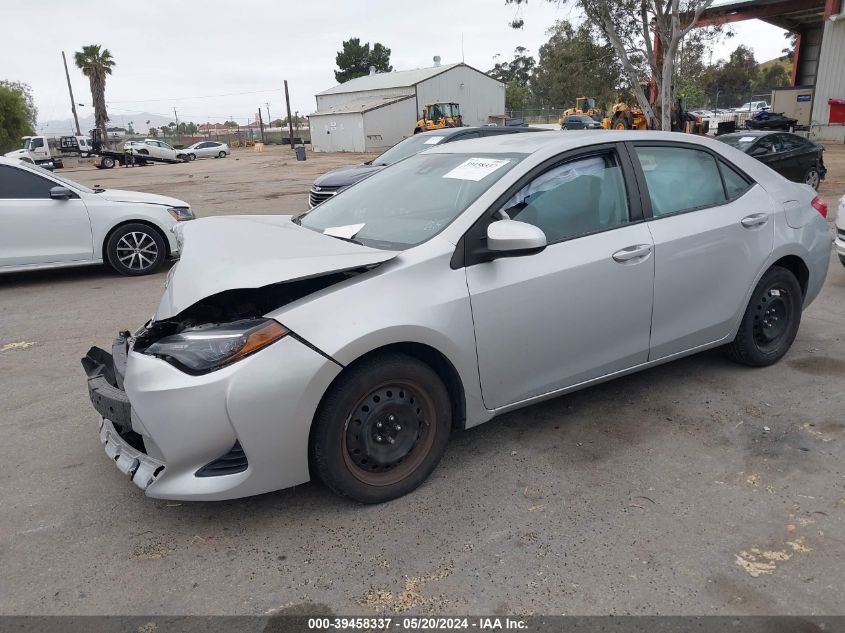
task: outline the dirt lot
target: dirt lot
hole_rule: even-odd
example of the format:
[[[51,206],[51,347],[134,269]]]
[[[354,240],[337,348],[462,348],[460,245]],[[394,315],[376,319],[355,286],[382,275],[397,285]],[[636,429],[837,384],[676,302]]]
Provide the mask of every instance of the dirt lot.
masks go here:
[[[108,346],[117,331],[141,324],[157,306],[165,273],[138,279],[119,278],[104,267],[5,276],[0,281],[0,570],[0,614],[261,614],[303,609],[340,613],[845,614],[845,468],[845,269],[834,259],[821,297],[805,312],[801,330],[789,356],[775,367],[753,370],[733,365],[715,350],[503,416],[484,426],[454,436],[442,465],[416,493],[387,504],[369,508],[339,500],[316,484],[229,503],[178,503],[147,499],[103,455],[79,360],[90,345]],[[200,214],[293,212],[304,208],[312,178],[333,166],[364,159],[355,155],[313,156],[298,164],[287,150],[272,148],[266,153],[237,152],[229,159],[132,169],[68,169],[67,175],[84,183],[174,195],[190,202]],[[829,174],[822,191],[833,208],[845,188],[845,147],[827,151]]]

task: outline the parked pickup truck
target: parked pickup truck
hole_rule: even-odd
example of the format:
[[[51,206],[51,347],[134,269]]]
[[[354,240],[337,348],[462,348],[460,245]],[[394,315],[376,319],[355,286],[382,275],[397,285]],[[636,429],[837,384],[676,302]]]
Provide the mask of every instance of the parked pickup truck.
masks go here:
[[[6,158],[16,159],[51,170],[62,167],[61,159],[54,159],[51,154],[47,139],[45,136],[24,136],[22,139],[22,146],[19,150],[14,150],[5,154]]]
[[[134,150],[135,156],[139,155],[148,156],[155,159],[161,159],[165,161],[179,162],[180,161],[187,162],[190,156],[182,150],[177,150],[165,142],[149,138],[142,141],[129,141],[124,144],[124,151],[128,148]]]

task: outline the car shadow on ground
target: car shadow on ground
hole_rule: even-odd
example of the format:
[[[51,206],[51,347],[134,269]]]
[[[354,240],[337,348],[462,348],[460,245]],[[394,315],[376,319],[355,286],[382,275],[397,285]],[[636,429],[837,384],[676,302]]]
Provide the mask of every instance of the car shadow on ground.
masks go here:
[[[45,285],[78,281],[134,279],[142,279],[166,274],[175,261],[166,261],[159,270],[152,274],[135,277],[129,276],[122,276],[107,264],[98,264],[8,273],[0,275],[0,290],[5,289]]]

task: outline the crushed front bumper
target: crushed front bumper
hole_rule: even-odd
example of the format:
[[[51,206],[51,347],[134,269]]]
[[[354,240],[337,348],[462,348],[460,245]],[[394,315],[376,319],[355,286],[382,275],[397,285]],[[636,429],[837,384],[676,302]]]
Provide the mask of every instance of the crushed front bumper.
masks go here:
[[[247,358],[205,375],[188,375],[164,360],[132,350],[132,337],[125,332],[115,340],[111,353],[93,347],[81,361],[87,374],[90,399],[98,414],[99,436],[104,449],[116,466],[150,497],[179,500],[223,500],[259,494],[300,484],[309,479],[308,443],[311,421],[323,395],[342,367],[293,336],[287,336]]]
[[[143,441],[132,428],[132,416],[131,407],[123,386],[130,336],[128,332],[123,332],[114,341],[111,354],[98,347],[92,347],[81,361],[88,378],[89,396],[94,407],[101,416],[99,437],[106,453],[115,463],[116,467],[140,488],[145,491],[165,469],[164,463],[149,456],[143,450]]]

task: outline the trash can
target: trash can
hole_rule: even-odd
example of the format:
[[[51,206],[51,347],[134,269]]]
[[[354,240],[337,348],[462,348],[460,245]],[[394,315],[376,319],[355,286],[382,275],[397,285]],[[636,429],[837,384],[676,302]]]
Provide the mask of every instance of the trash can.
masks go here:
[[[297,161],[306,161],[306,150],[304,146],[295,146],[295,152]]]

